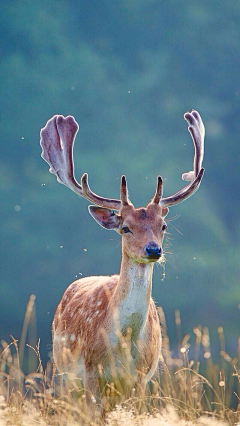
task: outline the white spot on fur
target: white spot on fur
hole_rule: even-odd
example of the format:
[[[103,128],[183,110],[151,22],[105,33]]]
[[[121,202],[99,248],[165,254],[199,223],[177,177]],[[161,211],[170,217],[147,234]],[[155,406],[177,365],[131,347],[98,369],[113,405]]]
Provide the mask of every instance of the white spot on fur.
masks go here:
[[[70,339],[71,341],[75,341],[76,339],[75,334],[71,334]]]

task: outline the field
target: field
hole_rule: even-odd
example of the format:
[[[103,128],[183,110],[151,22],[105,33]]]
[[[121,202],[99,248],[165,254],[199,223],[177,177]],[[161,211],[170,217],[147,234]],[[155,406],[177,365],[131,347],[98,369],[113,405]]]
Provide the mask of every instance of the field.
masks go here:
[[[92,402],[91,413],[86,403],[81,380],[71,379],[71,384],[67,389],[64,383],[63,377],[54,371],[54,367],[50,360],[44,370],[41,360],[39,344],[34,348],[26,344],[26,337],[31,327],[31,319],[34,308],[34,296],[31,296],[26,312],[22,330],[22,335],[19,342],[13,338],[10,343],[1,342],[0,365],[0,426],[11,425],[66,425],[70,426],[92,424],[115,426],[127,425],[158,426],[177,425],[184,426],[196,424],[201,425],[235,425],[240,424],[240,342],[237,356],[233,359],[225,352],[223,328],[219,327],[220,359],[220,365],[214,364],[211,353],[210,339],[207,328],[195,327],[194,331],[195,339],[191,352],[193,359],[189,359],[189,336],[185,336],[179,343],[179,354],[178,358],[173,358],[170,350],[169,341],[166,331],[164,313],[159,307],[159,316],[162,323],[164,364],[159,366],[159,370],[150,383],[148,391],[144,397],[139,397],[137,389],[133,388],[129,396],[124,396],[123,392],[122,383],[129,383],[130,390],[132,378],[130,373],[131,353],[131,339],[124,335],[121,343],[126,362],[121,368],[120,377],[113,383],[105,383],[103,374],[100,370],[100,382],[104,383],[98,395]],[[33,357],[37,360],[37,370],[24,375],[23,370],[32,370],[34,362]],[[180,314],[176,311],[176,326],[179,333],[181,327]],[[89,414],[94,413],[94,418]],[[199,359],[204,360],[200,364]]]

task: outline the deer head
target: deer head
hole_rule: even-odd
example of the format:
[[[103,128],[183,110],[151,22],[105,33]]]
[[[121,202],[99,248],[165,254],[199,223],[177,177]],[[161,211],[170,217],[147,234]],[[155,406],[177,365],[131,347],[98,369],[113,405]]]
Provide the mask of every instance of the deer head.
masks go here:
[[[182,180],[191,181],[188,185],[173,195],[163,198],[162,193],[163,188],[161,175],[157,177],[157,184],[154,196],[145,208],[135,209],[128,197],[127,183],[124,175],[121,179],[120,192],[120,200],[101,197],[92,192],[88,184],[88,176],[86,172],[82,175],[80,185],[76,180],[74,174],[73,151],[74,140],[79,128],[73,116],[64,117],[60,115],[53,116],[41,131],[40,143],[42,147],[42,157],[50,166],[50,172],[56,175],[58,182],[67,186],[74,192],[92,202],[94,205],[89,206],[89,211],[98,224],[109,230],[114,230],[122,235],[122,245],[124,253],[139,263],[145,263],[154,262],[160,259],[162,254],[162,243],[167,226],[164,219],[168,212],[168,208],[185,200],[196,192],[200,184],[204,171],[202,164],[204,149],[204,142],[205,130],[199,113],[195,110],[184,114],[184,118],[188,123],[188,129],[193,141],[194,149],[193,171],[182,174]]]

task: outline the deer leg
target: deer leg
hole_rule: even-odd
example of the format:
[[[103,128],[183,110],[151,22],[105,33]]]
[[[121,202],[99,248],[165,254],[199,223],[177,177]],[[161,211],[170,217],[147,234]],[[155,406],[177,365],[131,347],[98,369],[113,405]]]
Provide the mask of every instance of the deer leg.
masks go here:
[[[84,384],[86,398],[87,408],[87,414],[92,418],[94,418],[96,414],[96,402],[95,395],[96,397],[97,379],[97,372],[93,369],[86,369],[85,373]]]

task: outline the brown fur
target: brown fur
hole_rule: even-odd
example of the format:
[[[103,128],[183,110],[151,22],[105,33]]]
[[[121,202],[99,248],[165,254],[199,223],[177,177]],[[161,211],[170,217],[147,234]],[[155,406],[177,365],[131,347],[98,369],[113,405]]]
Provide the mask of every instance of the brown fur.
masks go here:
[[[79,357],[82,357],[85,367],[89,368],[101,364],[105,367],[108,361],[109,342],[106,337],[109,332],[116,329],[116,324],[112,315],[109,315],[108,307],[113,296],[119,281],[119,274],[107,277],[103,276],[83,278],[72,283],[66,290],[55,312],[53,324],[53,340],[55,334],[67,337],[60,349],[54,351],[54,359],[59,370],[62,371],[69,371],[72,367],[72,360],[78,362]],[[150,300],[150,307],[146,327],[146,335],[142,346],[140,345],[143,358],[146,369],[145,374],[149,371],[152,366],[157,346],[158,346],[157,339],[160,339],[160,327],[156,308],[152,297]],[[65,364],[64,352],[64,348],[70,350],[72,357],[69,361],[70,366]]]
[[[53,339],[53,357],[58,369],[64,372],[70,372],[76,375],[80,374],[80,363],[84,368],[85,386],[94,393],[97,381],[97,369],[99,364],[109,373],[109,351],[117,357],[119,356],[119,342],[116,336],[118,325],[118,310],[121,305],[123,321],[125,321],[125,303],[129,304],[130,308],[126,307],[126,325],[120,331],[124,337],[129,327],[132,331],[131,342],[131,348],[134,370],[138,372],[138,381],[144,385],[154,373],[161,355],[161,330],[155,305],[151,296],[153,261],[147,258],[144,248],[149,242],[154,242],[161,247],[163,238],[162,226],[164,222],[162,209],[159,205],[149,204],[146,209],[136,209],[130,204],[123,207],[119,215],[113,219],[110,211],[94,208],[94,217],[102,226],[113,227],[122,235],[122,259],[120,275],[91,277],[83,278],[72,283],[66,290],[55,312],[52,329]],[[133,305],[133,312],[129,311],[131,307],[131,292],[134,285],[139,286],[139,290],[135,295],[140,296],[140,303],[143,299],[143,311],[137,311],[138,307]],[[132,231],[124,235],[123,229],[126,225]],[[141,282],[144,286],[141,291]]]

